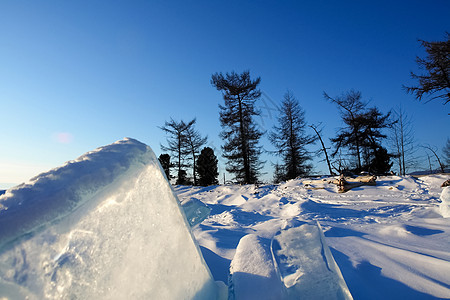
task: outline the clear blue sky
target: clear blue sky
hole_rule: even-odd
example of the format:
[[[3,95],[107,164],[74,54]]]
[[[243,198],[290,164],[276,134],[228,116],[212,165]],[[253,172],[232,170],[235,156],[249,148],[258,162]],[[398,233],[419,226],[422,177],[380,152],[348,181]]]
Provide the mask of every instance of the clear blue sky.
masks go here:
[[[336,108],[323,99],[323,90],[333,97],[351,89],[360,90],[364,98],[386,112],[400,104],[413,119],[417,142],[434,145],[440,150],[449,136],[450,104],[443,106],[441,102],[420,103],[402,90],[402,84],[413,84],[408,72],[417,70],[415,55],[424,56],[424,51],[417,40],[443,40],[450,29],[450,4],[449,0],[413,1],[55,1],[0,1],[0,100],[1,106],[0,183],[20,183],[40,172],[59,165],[99,146],[111,143],[124,137],[133,137],[151,146],[158,156],[166,137],[158,127],[170,118],[188,120],[197,117],[197,127],[203,135],[208,135],[210,145],[220,149],[218,107],[222,101],[221,94],[210,85],[211,73],[250,70],[252,75],[261,77],[261,89],[265,95],[261,101],[263,115],[258,121],[262,129],[268,130],[273,126],[276,116],[275,108],[288,88],[298,98],[310,123],[323,122],[325,139],[331,138],[341,124]],[[267,155],[267,170],[277,159]],[[266,149],[272,149],[264,138],[262,142]],[[323,170],[322,164],[316,163],[316,170]]]

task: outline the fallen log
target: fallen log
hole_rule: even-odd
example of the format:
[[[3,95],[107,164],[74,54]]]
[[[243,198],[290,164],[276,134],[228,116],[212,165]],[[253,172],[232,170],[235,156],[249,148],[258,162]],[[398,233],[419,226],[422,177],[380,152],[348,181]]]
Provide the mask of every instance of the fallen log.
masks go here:
[[[337,180],[331,181],[336,184],[338,188],[338,193],[343,193],[348,191],[351,189],[362,186],[376,186],[376,176],[361,176],[354,178],[347,177],[346,179],[342,174]]]

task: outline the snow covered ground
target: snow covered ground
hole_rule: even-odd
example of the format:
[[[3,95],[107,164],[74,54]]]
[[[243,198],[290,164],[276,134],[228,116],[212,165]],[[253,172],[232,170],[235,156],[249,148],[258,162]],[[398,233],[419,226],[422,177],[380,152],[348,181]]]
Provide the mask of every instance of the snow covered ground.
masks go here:
[[[293,180],[279,185],[249,186],[230,185],[206,187],[175,186],[175,190],[181,202],[200,201],[206,204],[211,211],[210,215],[199,224],[194,226],[194,234],[200,245],[204,257],[215,279],[228,282],[230,265],[238,250],[239,262],[245,249],[240,243],[241,238],[249,234],[246,238],[247,249],[255,248],[252,253],[263,253],[258,256],[264,258],[264,246],[286,228],[297,228],[302,224],[318,221],[325,232],[325,239],[354,299],[431,299],[450,298],[450,218],[442,218],[448,210],[445,205],[450,203],[450,188],[439,187],[450,175],[432,175],[419,178],[391,176],[377,178],[377,186],[362,186],[341,194],[336,193],[336,187],[328,178]],[[274,275],[267,263],[260,268],[256,268],[255,273],[266,271],[269,277]],[[299,282],[308,280],[307,276],[300,272]],[[255,281],[262,278],[255,276]],[[253,241],[252,247],[249,240]]]
[[[205,187],[175,186],[181,206],[167,181],[154,154],[149,147],[135,140],[127,139],[97,149],[59,167],[37,176],[27,183],[11,189],[0,195],[0,299],[215,299],[244,300],[259,299],[433,299],[450,298],[450,188],[439,188],[450,175],[434,175],[417,178],[392,176],[378,178],[376,186],[362,186],[340,194],[329,178],[291,180],[279,185],[228,185]]]

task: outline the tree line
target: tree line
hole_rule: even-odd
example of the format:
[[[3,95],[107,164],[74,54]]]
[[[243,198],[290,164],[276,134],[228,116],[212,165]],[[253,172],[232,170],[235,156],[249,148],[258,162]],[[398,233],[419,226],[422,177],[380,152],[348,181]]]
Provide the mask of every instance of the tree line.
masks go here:
[[[278,182],[310,175],[312,170],[312,154],[307,150],[308,146],[320,142],[320,148],[316,154],[322,155],[327,164],[330,175],[348,172],[354,173],[367,172],[374,174],[388,174],[395,162],[401,175],[405,175],[414,151],[414,142],[410,121],[402,108],[384,114],[375,106],[369,107],[369,103],[363,100],[361,93],[354,89],[337,96],[331,96],[324,92],[324,100],[335,105],[341,117],[343,126],[337,130],[336,136],[330,139],[332,147],[327,147],[322,135],[322,125],[308,124],[305,119],[305,113],[299,102],[290,91],[285,94],[279,108],[278,122],[267,135],[275,150],[271,152],[280,158],[281,162],[274,164],[274,181]],[[261,96],[259,85],[261,81],[260,76],[252,79],[248,70],[238,74],[233,71],[229,73],[214,73],[211,78],[211,83],[222,95],[224,101],[223,105],[219,105],[219,117],[222,130],[219,135],[223,140],[222,155],[226,160],[226,171],[234,175],[234,181],[243,184],[258,183],[264,163],[260,158],[263,150],[259,140],[266,132],[261,131],[253,119],[261,114],[255,103]],[[170,168],[176,169],[176,184],[212,185],[218,183],[218,161],[213,149],[206,147],[207,137],[203,137],[195,128],[196,118],[189,122],[170,120],[160,127],[167,135],[167,145],[161,145],[162,150],[171,153],[160,155],[160,161],[168,179],[172,178]],[[446,104],[450,98],[450,83],[449,78],[450,62],[450,41],[428,43],[421,41],[428,53],[427,59],[417,59],[419,66],[424,66],[429,71],[428,75],[411,75],[415,79],[420,79],[417,87],[405,87],[406,91],[414,94],[420,100],[426,94],[434,94],[433,98],[442,98]],[[434,148],[426,144],[424,147],[435,155],[443,172],[446,163],[441,162]],[[444,149],[445,160],[449,165],[450,140]],[[391,151],[385,146],[386,140],[390,141]],[[191,179],[187,175],[186,169],[191,169]],[[387,130],[391,133],[388,139]],[[307,132],[309,127],[313,133]]]

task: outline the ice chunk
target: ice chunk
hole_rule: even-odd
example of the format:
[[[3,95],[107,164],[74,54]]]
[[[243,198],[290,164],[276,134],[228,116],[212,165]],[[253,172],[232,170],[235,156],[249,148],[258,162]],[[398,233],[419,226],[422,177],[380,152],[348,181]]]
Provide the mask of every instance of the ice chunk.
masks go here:
[[[191,226],[194,226],[200,223],[210,215],[211,209],[205,204],[199,200],[195,198],[191,198],[183,203],[182,202],[182,206],[188,221]]]
[[[440,211],[443,217],[446,218],[450,217],[450,187],[444,187],[441,194],[440,198],[441,200],[440,207]]]
[[[230,266],[230,299],[243,300],[252,299],[259,300],[272,299],[274,300],[285,299],[286,296],[285,289],[281,281],[280,275],[276,268],[270,249],[270,241],[264,241],[259,237],[253,234],[249,234],[241,238],[237,247],[235,255]]]
[[[154,154],[149,147],[135,140],[126,139],[91,152],[61,167],[40,175],[27,184],[9,191],[0,198],[3,208],[0,213],[0,297],[41,299],[216,299],[216,286],[199,250],[180,205],[164,175]]]
[[[331,253],[328,247],[325,243],[325,238],[319,224],[306,224],[284,230],[274,237],[272,244],[272,250],[288,293],[288,299],[353,299],[339,269],[333,258]]]

